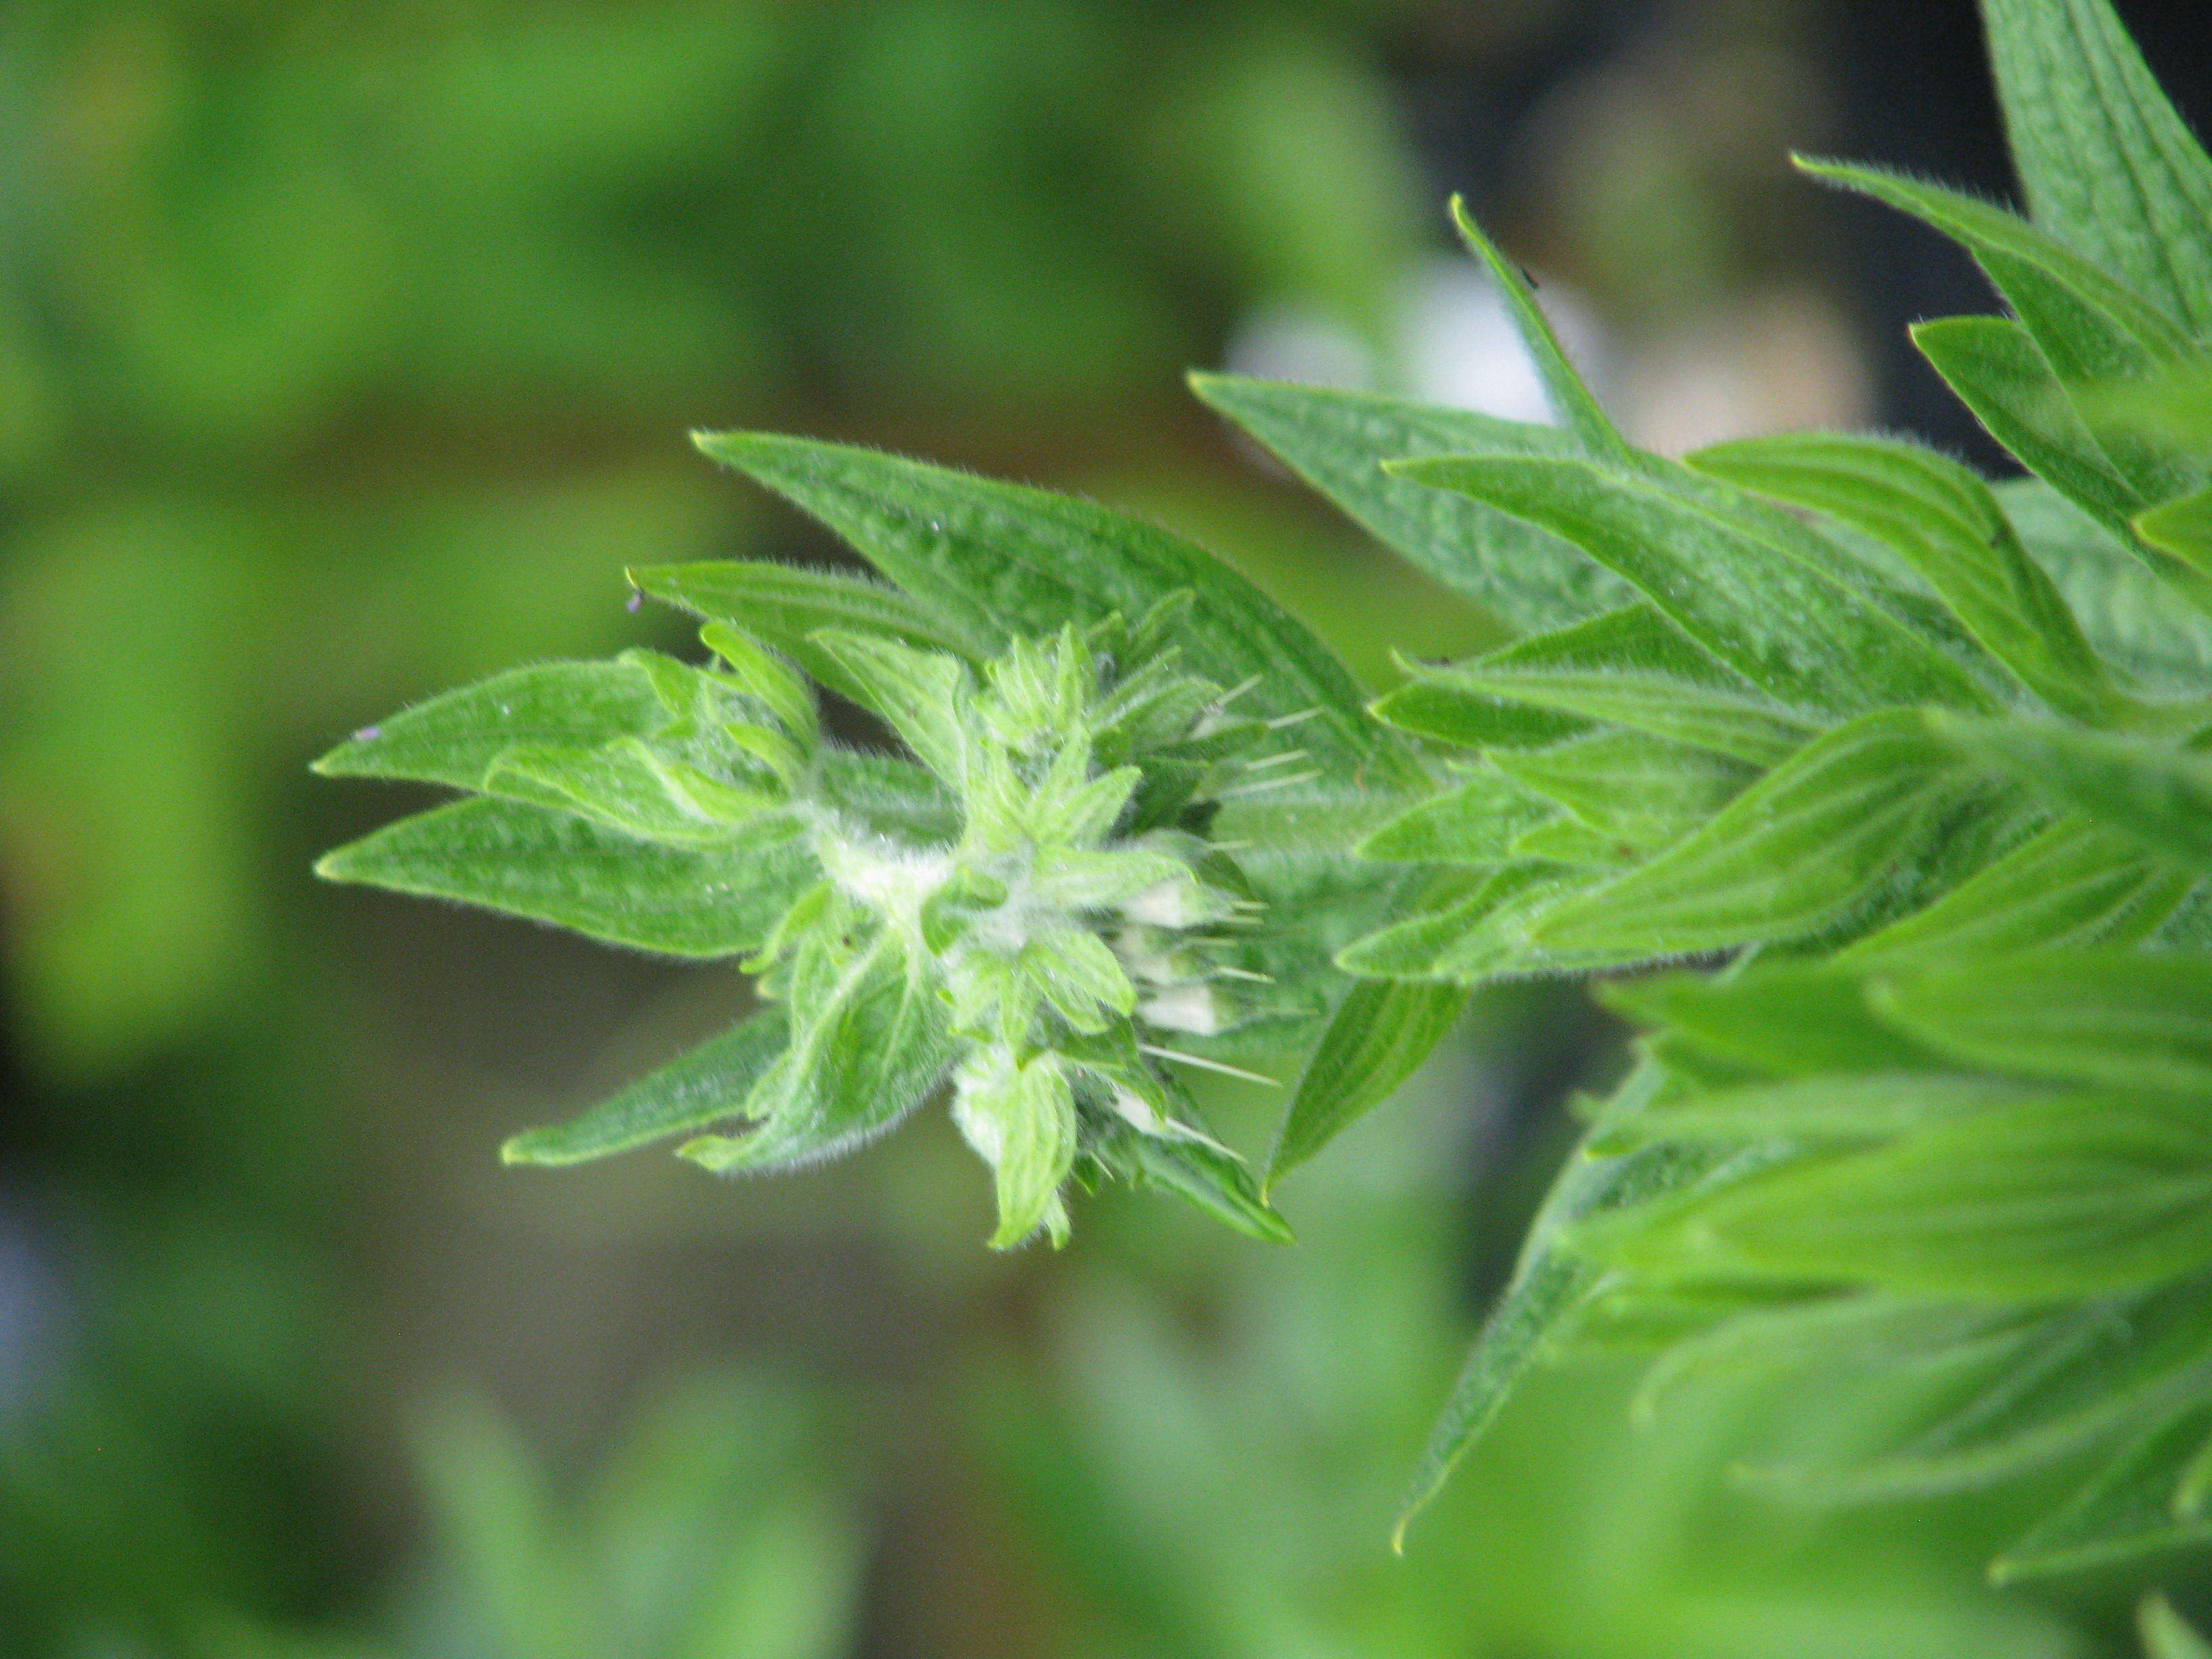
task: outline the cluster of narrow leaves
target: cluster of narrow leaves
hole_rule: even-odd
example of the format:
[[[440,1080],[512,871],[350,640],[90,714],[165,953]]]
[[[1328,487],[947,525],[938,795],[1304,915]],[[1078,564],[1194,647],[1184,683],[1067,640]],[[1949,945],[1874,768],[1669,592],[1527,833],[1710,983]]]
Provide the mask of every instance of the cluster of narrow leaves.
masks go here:
[[[1995,487],[1949,458],[1889,438],[1809,434],[1731,442],[1671,463],[1631,449],[1573,374],[1516,270],[1465,228],[1515,306],[1560,419],[1544,428],[1246,380],[1205,380],[1199,391],[1389,543],[1529,630],[1472,661],[1421,666],[1377,713],[1453,756],[1454,785],[1371,833],[1361,850],[1438,872],[1426,904],[1340,954],[1355,975],[1445,985],[1705,961],[1703,969],[1621,979],[1612,999],[1654,1032],[1563,1175],[1438,1425],[1413,1498],[1423,1501],[1536,1358],[1576,1343],[1656,1348],[1650,1405],[1696,1376],[1769,1368],[1819,1407],[1749,1473],[1802,1496],[1856,1498],[1952,1489],[2047,1465],[2072,1468],[2070,1490],[1993,1569],[2027,1577],[2212,1538],[2212,454],[2203,421],[2212,321],[2212,170],[2102,0],[1987,0],[1993,55],[2033,217],[1894,174],[1808,161],[1806,172],[1914,214],[1964,244],[2012,313],[1923,323],[1914,336],[1931,362],[2032,476]]]
[[[1368,718],[1349,677],[1298,624],[1208,556],[1153,529],[1079,502],[837,446],[738,435],[702,444],[824,518],[899,585],[838,571],[736,562],[633,571],[639,589],[702,617],[703,666],[641,649],[610,661],[534,665],[432,700],[359,733],[317,763],[323,773],[443,784],[466,798],[396,823],[324,859],[325,877],[484,906],[659,955],[741,960],[761,1006],[731,1030],[573,1121],[512,1140],[510,1162],[569,1164],[681,1134],[680,1154],[716,1171],[765,1170],[836,1156],[893,1125],[943,1085],[962,1133],[995,1173],[999,1247],[1067,1234],[1066,1188],[1114,1177],[1173,1189],[1249,1234],[1280,1238],[1284,1226],[1242,1161],[1206,1133],[1176,1073],[1185,1066],[1231,1072],[1298,1051],[1346,990],[1329,955],[1389,913],[1403,872],[1350,858],[1346,800],[1313,787],[1323,777],[1358,779],[1364,808],[1415,799],[1425,777],[1407,748]],[[875,716],[903,752],[842,744],[823,732],[823,690]]]

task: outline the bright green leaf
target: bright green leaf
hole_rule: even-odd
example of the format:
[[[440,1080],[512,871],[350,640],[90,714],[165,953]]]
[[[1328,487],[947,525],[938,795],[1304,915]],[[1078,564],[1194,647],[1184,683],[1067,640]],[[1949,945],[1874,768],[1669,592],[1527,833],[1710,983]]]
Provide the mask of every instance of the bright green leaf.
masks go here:
[[[1302,1076],[1280,1129],[1266,1176],[1270,1188],[1292,1169],[1310,1158],[1352,1121],[1381,1103],[1410,1076],[1455,1024],[1466,1003],[1466,994],[1455,987],[1365,981],[1354,986],[1340,1006]]]

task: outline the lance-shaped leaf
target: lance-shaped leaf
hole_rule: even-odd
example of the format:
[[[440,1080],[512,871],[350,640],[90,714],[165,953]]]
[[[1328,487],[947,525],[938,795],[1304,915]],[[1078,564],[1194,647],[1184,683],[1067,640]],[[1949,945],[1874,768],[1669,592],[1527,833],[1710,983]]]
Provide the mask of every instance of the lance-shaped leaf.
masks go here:
[[[549,663],[514,670],[428,700],[357,733],[313,763],[313,769],[325,775],[374,777],[440,784],[457,788],[483,790],[493,765],[505,751],[520,744],[591,748],[629,736],[648,736],[667,726],[672,720],[639,652],[611,661]]]
[[[1169,597],[1188,590],[1195,599],[1176,629],[1176,641],[1189,667],[1227,687],[1254,682],[1239,709],[1274,718],[1320,711],[1300,728],[1299,742],[1326,766],[1366,767],[1382,782],[1414,780],[1419,769],[1397,743],[1366,717],[1358,684],[1312,634],[1249,582],[1198,548],[1152,525],[1063,495],[987,480],[866,449],[767,434],[699,434],[702,451],[788,498],[837,532],[894,581],[968,635],[1002,643],[1015,633],[1050,634],[1066,623],[1142,617]]]
[[[1847,1281],[1911,1294],[2028,1299],[2109,1293],[2201,1270],[2212,1260],[2212,1130],[2198,1104],[2114,1096],[2024,1103],[1929,1127],[1869,1152],[1794,1162],[1757,1173],[1668,1214],[1580,1231],[1585,1246],[1636,1273],[1669,1279],[1767,1279],[1816,1285]]]
[[[2164,1594],[2154,1593],[2145,1595],[2138,1604],[2136,1616],[2137,1633],[2143,1644],[2146,1659],[2212,1659],[2212,1644],[2176,1612]]]
[[[1450,671],[1408,663],[1412,681],[1373,703],[1374,715],[1397,730],[1445,744],[1472,749],[1527,746],[1553,742],[1590,729],[1590,720],[1466,688],[1439,678]]]
[[[1788,709],[1850,714],[1900,702],[1929,702],[1967,708],[1989,708],[1992,702],[1954,660],[1862,592],[1806,556],[1805,532],[1777,512],[1680,470],[1628,471],[1586,461],[1462,456],[1394,464],[1397,474],[1468,495],[1566,537],[1629,580],[1695,646]]]
[[[1686,459],[1692,468],[1776,499],[1823,511],[1885,542],[1924,578],[1981,644],[2051,707],[2094,724],[2110,724],[2126,717],[2136,706],[2113,686],[2051,579],[2029,560],[1987,485],[1962,465],[1916,446],[1889,440],[1795,434],[1744,441],[1709,448]]]
[[[1985,0],[1990,54],[2015,166],[2036,223],[2092,262],[2107,269],[2199,335],[2212,335],[2212,165],[2161,91],[2106,0]]]
[[[1839,954],[1849,962],[1913,952],[1995,955],[2049,946],[2130,943],[2148,936],[2171,914],[2191,886],[2191,877],[2167,866],[2125,838],[2076,814],[2041,830],[1925,908],[1867,936]]]
[[[678,1154],[716,1172],[769,1170],[825,1160],[851,1150],[896,1124],[917,1106],[945,1073],[952,1054],[944,1000],[927,977],[914,972],[893,934],[883,929],[854,951],[841,952],[834,940],[820,934],[800,942],[794,980],[821,981],[790,998],[790,1042],[748,1095],[741,1114],[759,1126],[741,1136],[702,1136],[680,1146]]]
[[[1634,732],[1602,732],[1544,749],[1501,752],[1490,763],[1511,781],[1559,805],[1613,847],[1614,858],[1649,853],[1671,843],[1705,823],[1759,775],[1752,766],[1708,751]]]
[[[1449,204],[1450,216],[1465,245],[1481,260],[1505,301],[1507,309],[1557,416],[1586,453],[1619,462],[1629,461],[1632,452],[1567,356],[1523,271],[1489,240],[1472,216],[1462,198],[1455,194]]]
[[[1293,1236],[1285,1220],[1274,1210],[1245,1165],[1235,1155],[1209,1140],[1143,1133],[1118,1117],[1094,1120],[1090,1154],[1114,1176],[1171,1191],[1244,1236],[1266,1243],[1290,1243]]]
[[[2090,1569],[2140,1556],[2162,1553],[2212,1539],[2212,1516],[2177,1516],[2173,1498],[2185,1467],[2212,1431],[2212,1405],[2199,1399],[2156,1419],[2051,1513],[1998,1555],[1990,1564],[1990,1577],[1999,1585]]]
[[[1715,1168],[1720,1156],[1708,1150],[1662,1146],[1620,1157],[1594,1157],[1579,1149],[1571,1158],[1532,1224],[1510,1281],[1487,1316],[1419,1461],[1393,1538],[1400,1549],[1412,1519],[1440,1491],[1455,1466],[1495,1419],[1518,1384],[1564,1335],[1600,1283],[1601,1269],[1564,1243],[1568,1232],[1594,1217],[1644,1203],[1692,1186]],[[1623,1093],[1656,1089],[1661,1080],[1656,1069],[1646,1066],[1623,1085]]]
[[[789,1032],[782,1009],[766,1008],[565,1123],[534,1129],[511,1138],[501,1149],[504,1163],[557,1168],[611,1156],[679,1133],[691,1133],[742,1114],[750,1092],[787,1045]]]
[[[720,957],[757,951],[793,900],[820,875],[793,821],[778,817],[757,820],[719,845],[690,849],[636,840],[567,813],[519,802],[479,797],[404,819],[325,855],[314,867],[324,878],[467,903],[569,928],[605,942],[681,957]]]
[[[1941,728],[1964,754],[1998,772],[2016,778],[2063,808],[2073,809],[2153,852],[2196,871],[2212,869],[2212,758],[2152,739],[2041,723],[2018,721],[1946,721]]]
[[[1406,1080],[1451,1030],[1466,1005],[1466,994],[1456,987],[1366,981],[1353,987],[1337,1010],[1302,1075],[1270,1159],[1267,1182],[1270,1188],[1289,1171],[1312,1157],[1350,1124],[1386,1098]]]
[[[1386,474],[1382,464],[1414,456],[1480,453],[1572,456],[1582,452],[1575,438],[1557,428],[1356,392],[1224,375],[1193,374],[1190,384],[1201,399],[1235,422],[1387,546],[1423,571],[1475,599],[1519,630],[1553,629],[1620,605],[1634,597],[1626,585],[1571,544],[1506,514]]]
[[[824,631],[817,636],[817,643],[836,659],[859,691],[861,703],[885,721],[928,769],[952,790],[965,791],[970,779],[970,744],[963,722],[965,708],[974,689],[972,678],[959,659],[940,653],[921,651],[870,636]]]
[[[1970,315],[1917,323],[1909,331],[1916,346],[1990,434],[2044,481],[2124,539],[2131,539],[2126,520],[2145,503],[2139,491],[2120,474],[2089,431],[2043,355],[2020,324],[2003,318]]]
[[[2191,337],[2180,325],[2124,283],[2021,216],[1962,193],[1877,168],[1821,161],[1802,156],[1793,158],[1798,168],[1816,179],[1862,192],[1921,220],[1966,246],[2013,309],[2062,380],[2086,381],[2134,377],[2188,349]]]
[[[1495,773],[1485,772],[1458,787],[1437,795],[1392,820],[1358,844],[1358,852],[1365,859],[1490,866],[1512,860],[1514,843],[1525,833],[1560,817],[1556,806]]]
[[[2159,955],[2107,949],[2091,951],[2042,951],[2002,960],[1881,974],[1868,984],[1869,1001],[1885,1021],[1921,1044],[1958,1060],[2010,1073],[2120,1088],[2199,1093],[2212,1090],[2212,962],[2180,954]]]
[[[1443,669],[1411,665],[1417,682],[1381,701],[1376,712],[1394,724],[1408,725],[1403,711],[1421,709],[1438,694],[1454,691],[1505,706],[1528,704],[1586,720],[1607,722],[1761,765],[1779,761],[1812,735],[1813,728],[1692,645],[1654,607],[1638,603],[1550,634],[1536,636]]]
[[[730,838],[738,826],[780,805],[787,796],[767,777],[740,785],[716,779],[631,737],[593,750],[539,744],[520,745],[505,751],[489,771],[484,787],[489,792],[573,812],[624,835],[682,846],[708,846]]]
[[[1896,878],[1899,866],[1913,856],[1940,811],[1960,798],[1967,781],[1953,750],[1936,738],[1917,711],[1892,710],[1862,717],[1821,737],[1729,804],[1700,830],[1618,879],[1563,901],[1535,922],[1531,939],[1540,948],[1560,952],[1662,956],[1801,937],[1836,921]]]
[[[2212,1359],[2212,1304],[2201,1278],[2138,1294],[2067,1305],[2025,1322],[1974,1385],[1948,1399],[1894,1443],[1839,1460],[1832,1453],[1760,1462],[1747,1473],[1761,1486],[1799,1498],[1832,1502],[1930,1494],[1980,1486],[2044,1465],[2166,1413],[2199,1390]]]
[[[1356,976],[1389,979],[1433,979],[1473,985],[1494,977],[1574,970],[1596,963],[1545,953],[1530,945],[1531,924],[1589,879],[1583,873],[1547,860],[1529,860],[1497,867],[1457,902],[1419,907],[1415,915],[1357,941],[1337,953],[1337,965]]]

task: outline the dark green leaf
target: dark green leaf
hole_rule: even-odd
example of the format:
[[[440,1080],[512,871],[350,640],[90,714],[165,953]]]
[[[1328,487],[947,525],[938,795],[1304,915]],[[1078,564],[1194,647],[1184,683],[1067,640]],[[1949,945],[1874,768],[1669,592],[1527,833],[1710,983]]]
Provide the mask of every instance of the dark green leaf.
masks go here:
[[[1890,882],[1948,805],[1961,795],[1961,775],[1954,751],[1935,738],[1917,712],[1893,710],[1862,717],[1818,738],[1724,808],[1701,830],[1618,879],[1564,901],[1536,921],[1531,935],[1536,946],[1565,954],[1604,953],[1631,960],[1802,937],[1836,921]]]
[[[566,1123],[532,1130],[508,1139],[501,1151],[504,1163],[550,1167],[565,1166],[606,1157],[741,1115],[749,1093],[788,1041],[783,1011],[769,1007],[756,1014]]]
[[[1911,444],[1881,439],[1797,434],[1723,444],[1686,458],[1692,468],[1765,495],[1825,512],[1883,541],[1925,579],[1980,643],[2051,707],[2094,724],[2112,724],[2128,716],[2135,705],[2112,684],[2052,580],[2029,560],[1986,484],[1960,464]]]
[[[1590,729],[1589,720],[1462,688],[1430,678],[1419,678],[1380,699],[1371,707],[1376,717],[1399,730],[1443,744],[1474,749],[1534,745],[1554,741]],[[1414,667],[1416,676],[1433,676],[1449,672]]]
[[[1639,604],[1442,669],[1413,667],[1417,683],[1385,699],[1376,710],[1383,718],[1402,724],[1400,710],[1421,694],[1459,690],[1477,698],[1527,703],[1588,720],[1610,722],[1764,766],[1782,759],[1813,733],[1809,726],[1759,695],[1745,681],[1699,651],[1650,605]]]
[[[2160,856],[2200,872],[2212,868],[2212,759],[2152,739],[2027,721],[1945,721],[1941,728],[1965,755],[2001,774],[2017,779],[2063,808],[2070,808]]]
[[[1808,556],[1808,532],[1779,513],[1679,469],[1630,471],[1584,461],[1468,456],[1402,462],[1392,466],[1397,474],[1467,495],[1564,536],[1632,582],[1695,645],[1788,709],[1849,714],[1899,702],[1931,702],[1979,710],[1992,702],[1950,657],[1832,572],[1836,560]]]
[[[1505,514],[1385,474],[1382,464],[1413,456],[1481,453],[1519,453],[1564,456],[1580,453],[1573,437],[1560,430],[1464,410],[1407,403],[1378,396],[1223,375],[1196,374],[1190,380],[1199,397],[1245,430],[1378,539],[1417,567],[1485,605],[1503,620],[1524,631],[1555,628],[1620,605],[1633,596],[1625,584],[1571,545]]]
[[[2160,91],[2106,0],[1985,0],[1990,53],[2015,164],[2036,223],[2087,258],[2112,271],[2198,334],[2212,334],[2212,164]]]
[[[1406,1080],[1453,1027],[1466,1004],[1466,994],[1455,987],[1365,981],[1354,986],[1338,1008],[1297,1085],[1271,1158],[1266,1182],[1270,1188],[1291,1170],[1311,1158],[1346,1126],[1379,1103]]]
[[[573,929],[603,941],[679,957],[720,957],[756,951],[793,900],[819,875],[790,820],[762,821],[720,846],[690,850],[637,841],[565,813],[517,802],[479,797],[404,819],[323,857],[315,869],[327,879],[460,902]]]
[[[2061,380],[2082,381],[2136,377],[2161,361],[2184,353],[2191,343],[2185,330],[2142,295],[2019,216],[1956,191],[1875,168],[1820,162],[1799,156],[1796,166],[1815,178],[1867,194],[1919,219],[1966,246],[2008,302]]]

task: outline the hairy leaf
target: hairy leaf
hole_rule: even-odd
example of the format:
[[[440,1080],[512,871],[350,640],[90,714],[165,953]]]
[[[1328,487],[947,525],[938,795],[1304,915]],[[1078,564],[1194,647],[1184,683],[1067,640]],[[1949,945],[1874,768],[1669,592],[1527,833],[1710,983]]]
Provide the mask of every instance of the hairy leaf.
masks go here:
[[[2151,739],[2027,721],[1946,722],[1942,728],[1964,753],[2000,772],[2021,781],[2060,806],[2074,810],[2150,851],[2195,871],[2212,870],[2212,759]]]
[[[2113,686],[2051,580],[2029,560],[1987,485],[1960,465],[1910,444],[1885,440],[1803,434],[1748,440],[1708,448],[1686,459],[1692,468],[1780,500],[1821,510],[1884,541],[1925,579],[1984,647],[2051,708],[2094,724],[2113,724],[2135,707]]]
[[[2015,165],[2037,224],[2203,335],[2212,334],[2212,164],[2163,94],[2106,0],[1984,0],[1991,58]]]
[[[1638,586],[1655,607],[1697,646],[1787,708],[1851,715],[1895,702],[1931,702],[1967,708],[1987,708],[1990,700],[1952,659],[1821,564],[1806,556],[1802,532],[1779,514],[1676,469],[1664,473],[1607,468],[1593,462],[1507,457],[1462,457],[1396,463],[1392,471],[1515,514],[1570,539]]]
[[[782,1009],[768,1007],[567,1122],[529,1131],[511,1138],[501,1149],[504,1163],[551,1167],[571,1165],[625,1152],[675,1134],[691,1132],[743,1113],[749,1093],[787,1043],[788,1028]]]
[[[1555,628],[1620,605],[1633,596],[1626,585],[1575,547],[1510,515],[1388,475],[1382,464],[1413,456],[1481,453],[1521,453],[1560,456],[1579,453],[1575,439],[1558,428],[1361,393],[1224,375],[1194,374],[1190,381],[1198,397],[1241,427],[1389,548],[1445,584],[1477,599],[1504,621],[1524,631]]]
[[[822,520],[903,588],[972,635],[1001,643],[1014,631],[1050,635],[1065,624],[1141,617],[1170,596],[1187,590],[1196,598],[1175,638],[1188,666],[1228,687],[1255,681],[1241,708],[1277,718],[1319,710],[1300,729],[1300,742],[1319,760],[1349,769],[1364,765],[1385,782],[1417,776],[1412,760],[1366,717],[1357,684],[1310,632],[1243,579],[1199,549],[1152,526],[1071,498],[996,482],[868,450],[769,434],[702,434],[698,445],[713,459],[743,471]]]
[[[1267,1183],[1269,1187],[1317,1152],[1346,1126],[1382,1102],[1406,1080],[1453,1027],[1467,1003],[1465,993],[1456,988],[1416,983],[1365,981],[1354,986],[1336,1012],[1301,1078],[1270,1158]]]
[[[796,896],[819,877],[811,858],[787,819],[763,819],[718,846],[688,849],[635,840],[562,811],[491,798],[475,798],[406,818],[325,856],[315,867],[324,878],[467,903],[567,927],[605,942],[676,957],[719,957],[755,951]]]

